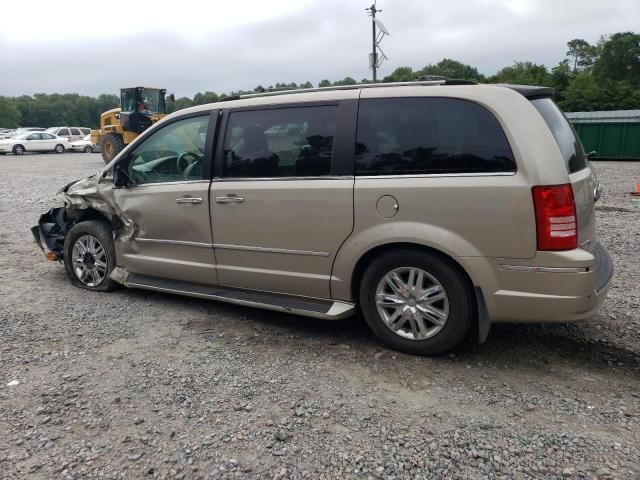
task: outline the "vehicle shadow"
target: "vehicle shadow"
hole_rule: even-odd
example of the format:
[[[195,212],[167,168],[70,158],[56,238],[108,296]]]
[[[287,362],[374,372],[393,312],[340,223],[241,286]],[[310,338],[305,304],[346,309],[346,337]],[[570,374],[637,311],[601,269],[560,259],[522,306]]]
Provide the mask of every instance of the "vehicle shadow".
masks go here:
[[[609,369],[640,370],[640,352],[596,338],[592,338],[585,334],[580,323],[572,324],[508,324],[494,325],[485,344],[477,345],[472,338],[468,338],[448,354],[435,358],[449,358],[452,354],[460,361],[489,363],[506,367],[521,365],[552,365],[559,362],[584,365],[596,369]],[[210,301],[169,296],[173,301],[186,303],[190,307],[206,314],[206,318],[186,323],[185,329],[203,332],[217,327],[239,332],[259,331],[263,342],[270,343],[288,336],[296,337],[296,346],[306,342],[316,347],[321,344],[348,346],[352,351],[361,352],[366,355],[386,349],[371,332],[360,314],[338,321],[327,321]],[[135,292],[142,295],[155,294],[148,292]]]

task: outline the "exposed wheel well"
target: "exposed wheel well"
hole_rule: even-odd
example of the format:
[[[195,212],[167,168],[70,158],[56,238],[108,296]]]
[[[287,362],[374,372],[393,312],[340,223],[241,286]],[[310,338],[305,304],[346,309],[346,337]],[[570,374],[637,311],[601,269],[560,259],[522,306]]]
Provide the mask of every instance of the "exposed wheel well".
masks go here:
[[[108,224],[114,232],[120,225],[119,220],[116,216],[111,221],[101,212],[92,208],[88,208],[83,210],[79,216],[75,220],[75,224],[85,221],[93,220],[97,220],[102,221]]]
[[[354,270],[351,281],[351,294],[355,302],[359,297],[359,292],[361,280],[368,265],[378,256],[389,251],[399,249],[411,249],[429,253],[442,259],[458,271],[466,279],[468,287],[473,294],[474,285],[466,270],[455,260],[450,256],[436,249],[417,244],[409,243],[393,243],[376,247],[365,253],[358,261]]]

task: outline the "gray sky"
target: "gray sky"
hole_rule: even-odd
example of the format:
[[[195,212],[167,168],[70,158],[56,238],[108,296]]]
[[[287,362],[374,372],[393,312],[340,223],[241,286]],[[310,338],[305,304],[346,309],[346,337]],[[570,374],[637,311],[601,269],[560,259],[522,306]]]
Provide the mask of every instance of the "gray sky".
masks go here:
[[[150,0],[109,1],[107,9],[104,2],[83,2],[60,7],[48,0],[37,0],[27,4],[13,1],[2,4],[0,28],[0,95],[77,92],[83,94],[117,93],[120,87],[138,85],[165,87],[177,96],[192,96],[199,91],[227,92],[233,89],[251,89],[259,84],[267,86],[276,82],[335,80],[350,76],[358,80],[372,76],[367,64],[371,41],[370,20],[364,11],[372,0],[232,0],[161,2]],[[483,74],[491,74],[517,60],[526,60],[553,66],[564,58],[567,41],[578,36],[594,43],[603,34],[639,29],[640,0],[378,0],[377,7],[383,10],[379,17],[392,35],[383,40],[382,47],[389,59],[378,72],[380,78],[399,66],[410,66],[417,69],[446,57],[476,66]]]

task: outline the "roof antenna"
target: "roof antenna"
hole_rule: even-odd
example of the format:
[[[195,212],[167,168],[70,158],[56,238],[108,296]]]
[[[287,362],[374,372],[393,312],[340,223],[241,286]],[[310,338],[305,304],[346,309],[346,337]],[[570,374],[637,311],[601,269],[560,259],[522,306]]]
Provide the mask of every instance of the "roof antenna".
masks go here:
[[[380,43],[385,35],[390,35],[382,22],[376,18],[376,13],[383,11],[376,8],[376,0],[374,2],[369,8],[365,9],[370,17],[372,18],[372,50],[369,56],[369,66],[372,70],[372,76],[374,84],[377,80],[377,69],[387,58],[380,46]],[[379,32],[375,31],[378,26]]]

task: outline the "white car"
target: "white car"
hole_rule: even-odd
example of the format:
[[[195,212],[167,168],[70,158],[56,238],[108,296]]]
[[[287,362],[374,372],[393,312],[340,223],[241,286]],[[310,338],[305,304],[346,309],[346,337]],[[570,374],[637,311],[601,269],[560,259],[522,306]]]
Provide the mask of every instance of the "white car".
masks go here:
[[[0,140],[0,156],[8,153],[12,153],[16,155],[21,155],[25,152],[51,152],[62,153],[71,146],[68,140],[46,132],[25,132],[14,137]]]
[[[87,135],[80,140],[71,142],[69,149],[75,151],[88,153],[92,153],[98,150],[97,146],[91,141],[91,135]]]
[[[11,129],[7,130],[0,134],[0,139],[4,139],[11,138],[15,136],[23,133],[40,131],[44,131],[44,128],[36,127],[21,127],[23,128]]]

